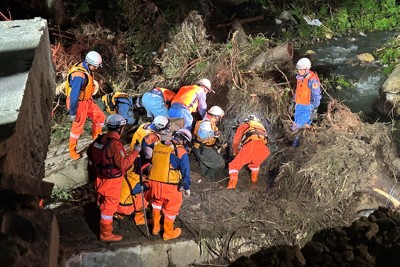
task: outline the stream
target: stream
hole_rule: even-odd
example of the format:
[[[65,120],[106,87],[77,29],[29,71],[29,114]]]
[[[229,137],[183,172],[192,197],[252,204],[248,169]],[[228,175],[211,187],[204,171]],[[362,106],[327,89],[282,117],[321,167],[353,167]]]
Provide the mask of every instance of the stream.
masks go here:
[[[377,61],[363,65],[359,64],[350,64],[356,61],[357,54],[366,53],[374,54],[375,50],[379,48],[392,37],[394,36],[395,32],[371,32],[363,34],[361,33],[348,36],[335,38],[326,42],[307,47],[300,50],[300,54],[305,54],[307,50],[312,50],[316,53],[310,58],[313,64],[312,69],[316,71],[320,77],[329,78],[331,74],[340,75],[347,81],[351,83],[352,87],[348,88],[344,87],[328,92],[332,97],[339,100],[344,104],[349,107],[352,112],[361,114],[375,121],[379,116],[373,112],[372,107],[373,103],[379,98],[379,90],[387,78],[383,71],[383,66]],[[328,95],[324,94],[322,101],[321,108],[324,109],[329,99]]]

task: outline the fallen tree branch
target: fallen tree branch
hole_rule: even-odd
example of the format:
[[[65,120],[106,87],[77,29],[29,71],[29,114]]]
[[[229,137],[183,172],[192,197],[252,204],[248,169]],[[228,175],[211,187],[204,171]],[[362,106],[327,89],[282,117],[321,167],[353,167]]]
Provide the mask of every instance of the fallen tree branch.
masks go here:
[[[262,15],[258,15],[260,16],[257,16],[249,18],[239,20],[240,24],[244,24],[253,22],[258,21],[264,20],[264,16]],[[221,24],[217,25],[217,27],[218,29],[226,27],[230,27],[233,23],[234,22],[228,22],[230,23]]]

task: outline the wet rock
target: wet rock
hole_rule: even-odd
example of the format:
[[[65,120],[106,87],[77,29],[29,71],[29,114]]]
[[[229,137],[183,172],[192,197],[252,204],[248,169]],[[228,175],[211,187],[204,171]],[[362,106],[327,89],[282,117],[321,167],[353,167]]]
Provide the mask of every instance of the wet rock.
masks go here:
[[[362,62],[366,63],[370,63],[374,61],[375,59],[373,55],[369,53],[364,53],[357,55],[357,59]]]

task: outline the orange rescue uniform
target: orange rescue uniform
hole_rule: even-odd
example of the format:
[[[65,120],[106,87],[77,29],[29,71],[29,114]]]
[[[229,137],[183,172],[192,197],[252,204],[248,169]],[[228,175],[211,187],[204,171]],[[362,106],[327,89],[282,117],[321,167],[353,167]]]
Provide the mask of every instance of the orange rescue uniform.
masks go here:
[[[97,203],[100,208],[101,214],[101,220],[106,221],[112,221],[114,213],[117,212],[120,199],[122,182],[126,171],[131,167],[138,154],[137,150],[127,154],[121,142],[119,141],[120,137],[117,132],[109,132],[96,139],[88,148],[88,158],[95,164],[96,172],[95,187],[97,194]],[[103,148],[106,157],[110,160],[111,164],[105,164],[120,171],[121,176],[115,177],[107,177],[99,175],[100,171],[98,169],[101,164],[98,159],[94,158],[94,149],[99,149],[107,143],[109,142],[107,146]]]
[[[247,164],[251,172],[252,181],[255,183],[258,179],[258,175],[261,163],[269,156],[270,152],[267,146],[267,139],[266,135],[267,133],[263,125],[254,121],[250,121],[241,124],[238,128],[235,134],[232,147],[233,154],[237,156],[230,162],[228,166],[230,177],[230,182],[233,186],[227,188],[235,188],[238,178],[238,173],[243,166]],[[240,150],[238,146],[242,146]]]

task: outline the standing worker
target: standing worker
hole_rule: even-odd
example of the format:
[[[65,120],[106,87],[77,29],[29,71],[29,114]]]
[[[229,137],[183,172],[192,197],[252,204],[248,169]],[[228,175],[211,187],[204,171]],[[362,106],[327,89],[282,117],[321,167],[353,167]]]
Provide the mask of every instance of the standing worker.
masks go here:
[[[225,168],[225,162],[222,156],[218,152],[216,146],[222,133],[218,129],[217,124],[224,115],[224,111],[218,106],[212,106],[208,111],[203,120],[197,122],[194,129],[194,152],[197,157],[199,161],[202,174],[208,178],[213,178],[216,170]]]
[[[106,124],[108,132],[97,137],[95,141],[89,146],[87,154],[89,159],[95,168],[96,177],[95,182],[95,188],[97,195],[97,203],[100,209],[101,214],[100,225],[100,240],[110,242],[122,240],[122,235],[113,235],[113,217],[115,212],[117,212],[120,199],[122,182],[124,178],[124,174],[131,166],[141,150],[141,146],[135,146],[132,153],[127,154],[121,141],[120,137],[126,125],[126,121],[120,114],[112,114],[107,119]]]
[[[155,235],[159,234],[160,230],[161,210],[164,216],[164,227],[163,240],[168,240],[176,238],[180,236],[181,232],[180,228],[174,228],[174,222],[178,214],[182,204],[182,191],[185,196],[190,196],[190,166],[189,157],[185,148],[190,142],[192,137],[190,131],[186,129],[179,129],[173,133],[171,141],[165,141],[157,142],[154,147],[153,164],[149,176],[150,195],[153,211],[153,225],[152,234]]]
[[[232,147],[232,152],[235,157],[229,164],[228,166],[230,178],[227,189],[235,189],[237,184],[239,172],[244,165],[248,164],[248,166],[251,171],[251,179],[253,183],[257,183],[260,166],[265,159],[269,156],[270,152],[267,146],[267,131],[255,115],[250,115],[245,118],[243,123],[239,125],[234,137]]]
[[[297,73],[296,77],[297,81],[297,85],[294,93],[293,101],[295,105],[294,122],[292,128],[293,132],[295,132],[305,125],[311,125],[312,121],[316,118],[318,108],[320,104],[321,96],[320,82],[319,77],[311,70],[311,61],[307,58],[301,58],[296,65]],[[298,136],[294,138],[293,146],[295,147],[299,146],[299,138]]]
[[[169,118],[184,118],[184,127],[190,131],[192,127],[193,119],[192,113],[197,111],[202,118],[204,118],[207,108],[206,99],[206,95],[209,91],[215,93],[211,87],[211,83],[208,79],[204,78],[198,81],[197,85],[190,85],[181,87],[176,95],[172,101],[171,109],[170,107],[169,112]]]
[[[102,66],[102,59],[100,54],[95,51],[91,51],[85,56],[85,61],[76,64],[69,70],[66,81],[66,91],[67,99],[66,101],[67,109],[69,109],[70,119],[72,123],[72,127],[70,132],[69,149],[70,156],[74,161],[82,157],[77,152],[76,148],[77,146],[78,140],[84,129],[87,116],[92,119],[92,138],[95,139],[98,135],[102,133],[102,129],[105,119],[105,115],[97,105],[91,96],[95,93],[94,71]]]
[[[158,115],[162,115],[169,118],[168,112],[171,102],[175,95],[175,92],[165,88],[157,87],[143,94],[141,99],[143,107],[147,110],[147,117],[152,119]]]

